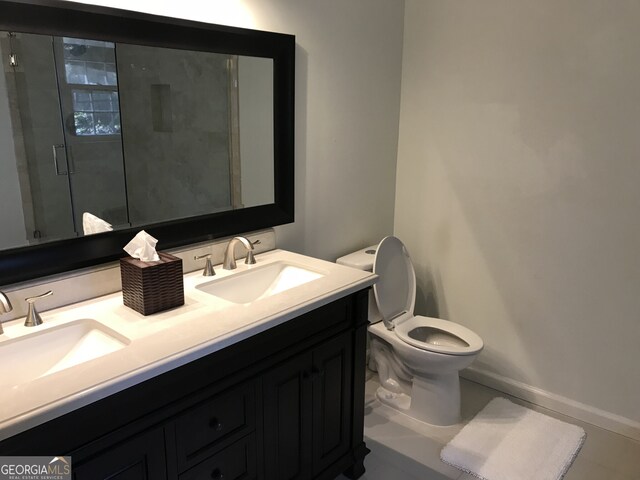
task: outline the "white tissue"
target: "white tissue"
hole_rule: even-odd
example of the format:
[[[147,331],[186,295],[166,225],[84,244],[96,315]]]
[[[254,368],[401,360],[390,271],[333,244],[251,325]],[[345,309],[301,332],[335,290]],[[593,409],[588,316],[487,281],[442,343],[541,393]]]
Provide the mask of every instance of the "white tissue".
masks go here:
[[[112,225],[100,218],[88,212],[83,212],[83,233],[87,235],[105,232],[113,230]]]
[[[142,229],[123,249],[132,257],[141,259],[140,260],[145,262],[158,261],[159,257],[156,251],[155,247],[157,243],[157,240]]]

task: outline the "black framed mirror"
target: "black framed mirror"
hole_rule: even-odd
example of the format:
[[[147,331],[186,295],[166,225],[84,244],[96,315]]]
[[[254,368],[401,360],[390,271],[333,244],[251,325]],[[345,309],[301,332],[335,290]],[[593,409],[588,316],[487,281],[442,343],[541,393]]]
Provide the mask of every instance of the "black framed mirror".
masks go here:
[[[159,239],[159,250],[292,222],[294,218],[294,80],[295,36],[223,26],[53,0],[23,1],[0,1],[0,49],[2,53],[0,89],[0,198],[5,213],[0,218],[0,286],[115,260],[123,256],[122,247],[142,228]]]

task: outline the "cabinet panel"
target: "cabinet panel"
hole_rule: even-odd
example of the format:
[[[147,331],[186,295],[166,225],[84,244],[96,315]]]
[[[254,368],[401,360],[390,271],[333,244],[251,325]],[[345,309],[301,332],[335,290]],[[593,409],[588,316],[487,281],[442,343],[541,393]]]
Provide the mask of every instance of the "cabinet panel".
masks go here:
[[[313,475],[315,476],[349,451],[351,443],[351,411],[352,393],[351,395],[352,379],[351,373],[352,363],[351,334],[344,334],[320,346],[313,350],[312,366],[313,386]]]
[[[182,471],[192,466],[210,454],[213,449],[226,440],[232,441],[249,432],[255,427],[255,382],[251,381],[229,392],[224,393],[206,401],[182,415],[176,421],[176,438],[178,469]]]
[[[294,357],[264,376],[265,426],[265,459],[267,478],[274,480],[305,479],[314,477],[348,453],[351,446],[352,354],[350,333],[346,333],[314,348],[311,352]]]
[[[156,429],[133,438],[103,452],[97,457],[78,465],[73,465],[73,480],[166,480],[167,476],[166,472],[165,457],[164,434],[162,429]]]
[[[265,464],[266,478],[274,480],[294,480],[310,478],[310,470],[311,459],[308,447],[311,441],[311,415],[309,407],[311,400],[311,387],[309,370],[311,363],[311,353],[306,353],[294,357],[264,375],[263,380],[264,410]]]
[[[255,439],[253,433],[226,448],[210,458],[206,460],[179,477],[180,480],[248,480],[256,478],[256,452]]]

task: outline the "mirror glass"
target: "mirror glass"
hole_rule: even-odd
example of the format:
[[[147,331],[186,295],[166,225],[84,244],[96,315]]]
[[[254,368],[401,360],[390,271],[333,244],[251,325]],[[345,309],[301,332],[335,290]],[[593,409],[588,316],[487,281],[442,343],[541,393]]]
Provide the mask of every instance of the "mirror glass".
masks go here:
[[[0,0],[0,219],[0,286],[114,261],[124,256],[122,249],[141,228],[158,239],[158,249],[163,250],[294,222],[294,168],[295,37],[287,34],[224,26],[57,0]]]
[[[1,67],[0,100],[0,250],[125,229],[274,203],[274,60],[269,58],[150,46],[74,37],[5,31],[0,33]]]

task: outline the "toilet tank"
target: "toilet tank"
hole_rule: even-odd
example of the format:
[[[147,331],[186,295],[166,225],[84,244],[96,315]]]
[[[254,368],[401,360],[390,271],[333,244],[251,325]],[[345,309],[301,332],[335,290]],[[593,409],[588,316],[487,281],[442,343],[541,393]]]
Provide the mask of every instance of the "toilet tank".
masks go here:
[[[336,260],[336,263],[361,270],[372,272],[375,259],[375,255],[377,248],[377,244],[351,253],[341,257]],[[376,323],[382,319],[381,315],[377,307],[372,288],[369,293],[368,318],[371,323]]]
[[[373,245],[341,257],[336,260],[336,263],[358,269],[373,272],[373,267],[377,245]]]

